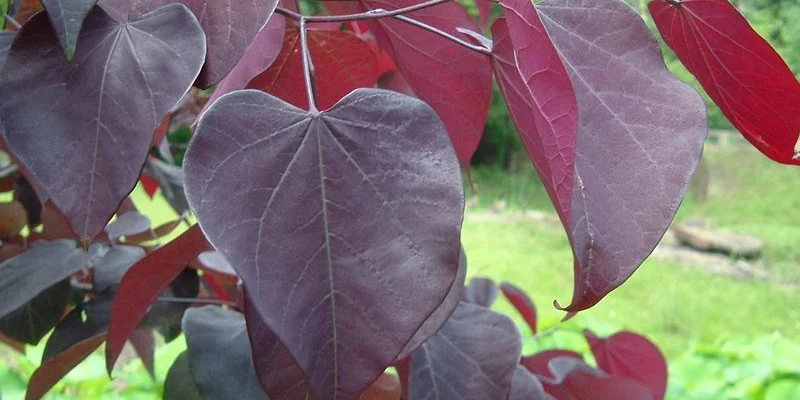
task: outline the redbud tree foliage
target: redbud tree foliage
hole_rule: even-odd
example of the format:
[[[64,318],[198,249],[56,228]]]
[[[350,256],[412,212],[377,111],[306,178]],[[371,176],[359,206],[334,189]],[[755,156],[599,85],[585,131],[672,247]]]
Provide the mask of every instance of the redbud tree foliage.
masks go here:
[[[701,96],[666,70],[659,45],[638,13],[620,0],[476,0],[477,22],[454,0],[360,0],[324,3],[321,15],[303,15],[293,2],[184,0],[0,0],[0,129],[6,154],[0,185],[14,199],[0,204],[0,330],[7,345],[36,344],[50,331],[41,364],[29,382],[27,399],[38,399],[105,341],[109,374],[128,341],[152,372],[154,331],[169,341],[184,333],[188,348],[169,369],[164,394],[165,399],[663,399],[668,370],[659,350],[643,336],[625,331],[604,339],[585,331],[596,367],[568,349],[521,355],[520,327],[488,307],[501,293],[516,307],[530,332],[537,334],[537,310],[525,292],[510,284],[478,279],[464,285],[468,257],[459,243],[464,207],[462,174],[481,139],[494,84],[500,88],[523,144],[561,220],[574,254],[574,292],[568,304],[554,303],[569,316],[589,308],[629,278],[657,244],[673,218],[699,160],[708,128]],[[648,10],[662,38],[741,133],[766,156],[779,163],[800,165],[796,146],[800,127],[800,85],[781,58],[727,0],[652,0]],[[127,196],[140,181],[151,194],[158,189],[183,218],[153,227]],[[191,133],[189,148],[178,154],[167,139],[179,126]]]

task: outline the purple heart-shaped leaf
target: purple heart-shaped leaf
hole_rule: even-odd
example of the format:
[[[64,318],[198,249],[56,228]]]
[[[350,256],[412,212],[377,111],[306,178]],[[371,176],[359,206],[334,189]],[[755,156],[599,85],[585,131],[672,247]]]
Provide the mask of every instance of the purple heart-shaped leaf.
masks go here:
[[[123,20],[137,17],[159,7],[173,3],[180,3],[186,6],[196,15],[204,30],[208,45],[206,61],[197,83],[201,87],[209,87],[219,82],[230,72],[252,44],[259,31],[264,27],[277,5],[277,0],[255,0],[245,1],[225,0],[101,0],[100,4],[117,18]]]
[[[411,356],[408,385],[409,399],[439,400],[456,399],[470,400],[489,399],[504,399],[508,396],[513,376],[520,360],[521,342],[520,334],[514,323],[506,316],[493,312],[487,308],[470,303],[461,302],[445,324],[434,336],[420,346]]]
[[[578,100],[578,134],[575,146],[575,167],[568,233],[573,248],[575,279],[572,301],[564,310],[575,312],[589,308],[629,278],[654,249],[671,223],[699,161],[708,129],[704,104],[697,92],[666,70],[660,47],[639,14],[622,0],[546,0],[535,5],[541,19],[567,70]]]
[[[42,198],[50,198],[68,219],[74,233],[87,243],[99,234],[121,202],[134,187],[146,158],[156,128],[166,112],[175,104],[192,84],[203,63],[205,42],[202,30],[195,17],[182,5],[169,5],[146,14],[136,20],[122,24],[113,20],[99,7],[93,8],[86,19],[79,40],[81,44],[71,62],[65,59],[57,36],[44,13],[34,16],[20,31],[0,73],[0,130],[24,169],[31,173]]]
[[[436,113],[420,100],[392,92],[374,89],[356,89],[326,112],[307,112],[265,93],[249,89],[222,96],[202,115],[184,161],[187,197],[209,241],[231,261],[266,326],[284,343],[308,378],[310,388],[319,398],[354,398],[384,372],[424,322],[443,301],[455,278],[460,256],[460,233],[464,196],[458,163],[444,128]]]

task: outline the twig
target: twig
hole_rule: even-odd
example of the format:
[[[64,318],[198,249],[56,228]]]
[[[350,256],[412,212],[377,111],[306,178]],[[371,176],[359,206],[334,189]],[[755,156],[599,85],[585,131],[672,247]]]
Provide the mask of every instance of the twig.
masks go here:
[[[395,15],[391,17],[409,24],[441,36],[471,50],[484,54],[491,55],[491,51],[483,46],[475,45],[450,34],[432,26],[403,15]]]
[[[300,17],[299,26],[301,46],[301,50],[306,88],[306,92],[308,100],[309,111],[313,114],[318,113],[315,100],[313,84],[313,66],[308,45],[306,22],[306,17]]]
[[[298,23],[303,19],[308,23],[345,22],[368,20],[384,18],[404,14],[449,2],[454,0],[428,0],[428,1],[390,11],[384,10],[372,10],[362,13],[327,16],[304,16],[296,12],[280,7],[277,8],[275,12],[298,22]]]
[[[214,305],[223,305],[228,306],[234,308],[239,308],[235,302],[217,299],[186,298],[178,297],[173,297],[163,296],[156,299],[159,301],[177,303],[197,304]]]
[[[17,29],[21,29],[22,27],[22,25],[14,18],[10,15],[9,14],[5,14],[5,16],[6,20],[12,24]]]

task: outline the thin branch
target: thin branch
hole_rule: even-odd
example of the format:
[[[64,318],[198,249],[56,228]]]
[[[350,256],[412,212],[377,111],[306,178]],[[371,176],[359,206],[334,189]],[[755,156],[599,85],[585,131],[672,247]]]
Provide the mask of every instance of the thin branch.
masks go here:
[[[301,47],[301,53],[303,62],[304,76],[306,88],[306,92],[308,100],[309,110],[312,114],[318,113],[315,100],[313,84],[313,66],[309,49],[306,24],[306,17],[301,17],[299,24]]]
[[[187,298],[163,296],[158,298],[155,300],[159,301],[175,303],[198,304],[203,305],[223,305],[228,306],[233,308],[237,308],[237,304],[231,301],[216,299]]]
[[[490,50],[482,46],[476,45],[468,42],[451,34],[417,20],[411,18],[403,15],[396,15],[391,16],[396,19],[430,32],[431,32],[447,39],[462,46],[474,51],[488,55],[492,55]]]
[[[21,29],[22,27],[22,25],[14,18],[10,15],[9,14],[5,14],[5,16],[6,20],[12,24],[17,29]]]
[[[424,2],[390,11],[384,10],[372,10],[362,13],[327,16],[304,16],[296,12],[280,7],[277,8],[275,12],[298,22],[302,19],[309,23],[346,22],[358,21],[385,18],[408,13],[449,2],[454,0],[429,0]]]

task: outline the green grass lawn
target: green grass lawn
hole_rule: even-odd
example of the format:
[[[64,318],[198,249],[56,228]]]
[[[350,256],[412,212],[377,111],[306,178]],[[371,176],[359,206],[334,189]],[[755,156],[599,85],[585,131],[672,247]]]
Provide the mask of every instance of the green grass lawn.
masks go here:
[[[670,363],[670,399],[706,399],[773,398],[756,392],[747,383],[774,373],[775,368],[785,368],[774,357],[798,358],[791,367],[800,371],[800,352],[800,296],[796,285],[800,280],[800,202],[795,192],[800,178],[796,169],[772,163],[747,145],[720,148],[708,148],[705,157],[711,172],[711,184],[707,202],[699,203],[690,194],[678,213],[678,220],[703,218],[716,226],[758,236],[768,244],[763,258],[771,272],[782,281],[793,284],[780,286],[770,282],[737,280],[712,274],[699,267],[649,259],[625,284],[594,307],[566,323],[558,323],[564,314],[552,306],[553,299],[565,304],[571,299],[573,275],[571,254],[565,234],[559,226],[534,223],[518,216],[525,209],[552,211],[550,202],[532,170],[515,174],[478,167],[473,172],[480,200],[478,205],[467,212],[462,236],[469,260],[468,276],[488,276],[498,281],[508,281],[526,290],[536,303],[540,314],[540,328],[552,333],[534,337],[515,314],[509,304],[501,299],[495,308],[510,315],[519,323],[525,338],[525,352],[548,347],[564,347],[587,351],[579,330],[589,327],[602,336],[623,329],[644,333],[662,349]],[[156,399],[169,365],[185,345],[181,338],[157,351],[157,381],[150,380],[139,362],[135,361],[115,372],[116,380],[111,383],[105,375],[102,353],[95,354],[57,387],[51,399],[100,398]],[[0,350],[0,386],[4,399],[21,399],[26,381],[35,368],[42,350],[40,346],[29,352],[27,357],[9,356],[6,350]],[[156,225],[176,217],[159,197],[152,202],[138,189],[133,198]],[[722,367],[708,367],[706,349],[724,350],[728,343],[754,344],[746,350],[728,350]],[[486,219],[487,208],[499,200],[507,203],[507,210]],[[745,366],[734,371],[726,368],[741,359],[746,360]],[[717,379],[724,375],[729,381]]]

